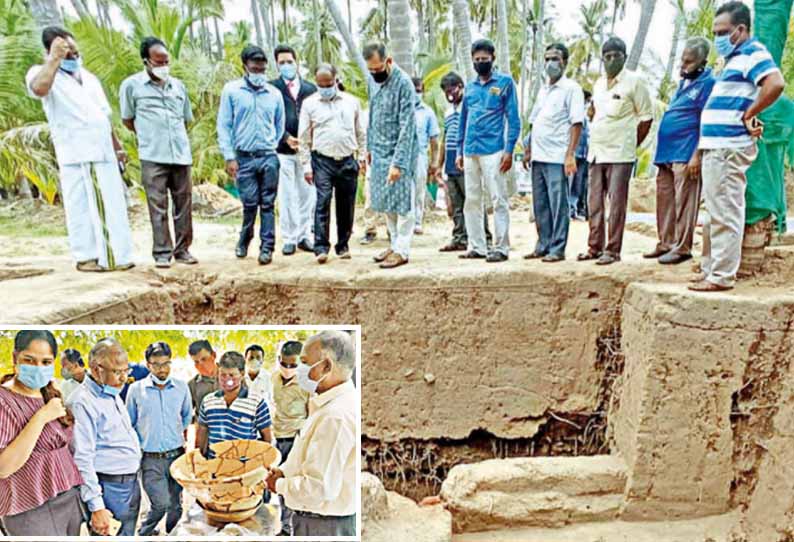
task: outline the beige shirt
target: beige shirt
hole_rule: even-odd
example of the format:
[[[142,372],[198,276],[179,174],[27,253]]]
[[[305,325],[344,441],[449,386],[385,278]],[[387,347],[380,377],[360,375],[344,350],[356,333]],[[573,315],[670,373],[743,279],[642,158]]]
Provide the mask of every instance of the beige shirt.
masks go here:
[[[624,69],[615,79],[612,86],[608,87],[606,76],[601,77],[596,83],[593,89],[593,105],[595,112],[590,128],[590,136],[588,161],[599,163],[630,163],[635,161],[637,145],[636,131],[639,123],[653,118],[653,106],[647,85],[637,73]]]
[[[361,121],[361,111],[358,99],[344,92],[338,91],[336,97],[331,100],[322,99],[319,92],[311,95],[304,101],[300,114],[298,137],[299,141],[299,156],[305,172],[311,172],[311,152],[315,151],[330,158],[340,159],[355,155],[362,160],[366,154],[366,134]]]
[[[272,416],[273,426],[276,438],[287,438],[294,437],[301,429],[308,416],[308,406],[311,395],[300,387],[297,383],[297,378],[293,377],[286,385],[278,369],[272,375],[271,379],[273,394],[273,399],[275,407]]]
[[[345,516],[355,514],[357,501],[356,459],[358,451],[357,412],[356,390],[352,382],[348,381],[312,398],[309,407],[310,415],[296,440],[287,460],[281,467],[284,477],[276,481],[276,492],[284,497],[286,506],[291,509],[305,511],[328,516]]]

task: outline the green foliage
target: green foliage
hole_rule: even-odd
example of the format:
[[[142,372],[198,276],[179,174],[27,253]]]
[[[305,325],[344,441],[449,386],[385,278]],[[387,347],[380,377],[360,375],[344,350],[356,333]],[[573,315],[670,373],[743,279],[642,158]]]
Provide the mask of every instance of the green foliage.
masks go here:
[[[790,84],[794,81],[794,18],[792,18],[789,24],[789,27],[787,41],[787,46],[784,50],[783,57],[781,63],[781,68],[784,78],[789,84],[786,85],[785,92],[788,97],[794,99],[794,85]]]
[[[246,347],[252,344],[260,344],[265,351],[265,367],[272,367],[276,357],[279,342],[287,340],[305,341],[313,333],[309,331],[289,331],[215,330],[92,330],[57,330],[53,332],[56,337],[60,352],[67,348],[75,348],[80,352],[87,363],[89,351],[97,341],[104,337],[111,336],[118,339],[127,352],[131,363],[145,363],[144,354],[147,345],[157,341],[164,341],[171,347],[174,359],[188,357],[188,347],[191,342],[201,339],[207,339],[218,353],[233,350],[243,353]],[[13,340],[18,330],[0,330],[0,375],[13,373]],[[60,370],[60,360],[57,360],[56,375]]]

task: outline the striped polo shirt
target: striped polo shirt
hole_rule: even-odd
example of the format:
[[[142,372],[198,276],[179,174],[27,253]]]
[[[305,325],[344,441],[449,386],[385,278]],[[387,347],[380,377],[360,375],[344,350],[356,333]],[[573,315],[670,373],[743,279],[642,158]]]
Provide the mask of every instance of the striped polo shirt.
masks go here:
[[[198,423],[208,428],[208,441],[209,445],[224,441],[241,439],[254,440],[260,439],[260,431],[271,427],[271,419],[269,409],[263,395],[246,387],[241,387],[237,398],[228,407],[224,399],[222,390],[206,395],[199,410]],[[210,458],[214,455],[210,449]]]
[[[753,141],[746,128],[742,119],[744,113],[758,96],[760,83],[766,76],[779,70],[765,46],[755,38],[750,38],[735,49],[725,60],[725,64],[721,72],[716,75],[716,83],[703,111],[701,119],[701,128],[699,148],[706,149],[741,148],[751,145]]]
[[[455,163],[459,139],[460,106],[454,107],[447,111],[444,121],[445,143],[445,173],[448,174],[458,175],[463,173],[456,168]]]

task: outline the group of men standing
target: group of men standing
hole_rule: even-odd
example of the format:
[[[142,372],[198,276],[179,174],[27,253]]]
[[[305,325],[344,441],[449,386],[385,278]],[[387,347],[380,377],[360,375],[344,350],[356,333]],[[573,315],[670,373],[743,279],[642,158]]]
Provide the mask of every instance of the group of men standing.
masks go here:
[[[303,343],[288,340],[279,347],[277,369],[271,373],[262,369],[264,350],[256,344],[247,348],[245,353],[226,351],[219,360],[208,340],[195,341],[188,349],[198,374],[187,383],[171,375],[172,351],[166,342],[153,343],[145,351],[147,375],[130,384],[128,380],[131,369],[124,347],[114,338],[101,339],[89,354],[90,373],[77,372],[68,358],[63,375],[70,381],[81,377],[79,385],[69,387],[64,402],[75,418],[74,460],[82,477],[81,498],[89,510],[92,533],[108,534],[112,517],[121,523],[120,536],[134,536],[138,522],[142,485],[152,506],[136,532],[142,536],[158,536],[158,525],[165,516],[165,534],[173,530],[182,516],[182,489],[170,474],[170,465],[185,453],[188,426],[197,421],[196,446],[208,457],[212,455],[209,445],[238,438],[271,442],[281,451],[282,466],[271,471],[266,484],[281,503],[281,534],[312,536],[330,535],[351,536],[355,534],[356,391],[351,379],[355,368],[355,352],[350,334],[339,331],[323,331]]]

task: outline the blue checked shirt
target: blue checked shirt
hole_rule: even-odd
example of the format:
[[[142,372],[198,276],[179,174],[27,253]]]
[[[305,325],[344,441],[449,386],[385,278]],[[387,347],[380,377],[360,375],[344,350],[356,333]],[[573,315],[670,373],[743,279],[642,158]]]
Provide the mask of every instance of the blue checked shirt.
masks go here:
[[[285,131],[284,106],[283,97],[279,90],[269,84],[257,89],[250,86],[244,77],[227,83],[223,89],[217,119],[217,129],[219,146],[225,160],[232,160],[236,158],[236,151],[252,152],[257,151],[275,151]]]
[[[494,154],[499,152],[512,153],[520,135],[520,122],[515,84],[510,76],[495,72],[485,84],[478,77],[467,84],[462,104],[459,132],[463,134],[458,150],[459,155],[465,156]]]

